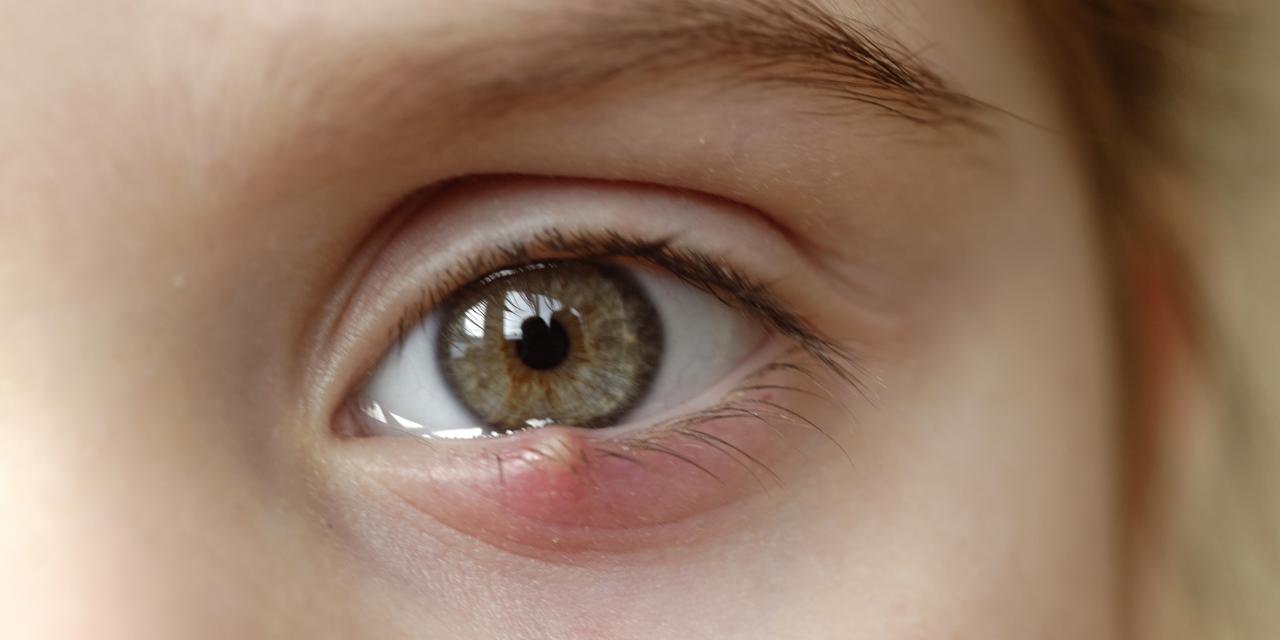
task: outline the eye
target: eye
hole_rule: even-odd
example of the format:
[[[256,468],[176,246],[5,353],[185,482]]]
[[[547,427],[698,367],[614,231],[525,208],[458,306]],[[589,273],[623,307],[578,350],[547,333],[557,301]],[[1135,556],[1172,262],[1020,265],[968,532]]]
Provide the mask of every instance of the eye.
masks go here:
[[[715,530],[697,523],[735,505],[775,500],[773,489],[826,456],[849,457],[829,426],[848,423],[848,410],[840,395],[858,380],[852,351],[808,320],[847,308],[846,300],[821,296],[822,272],[755,212],[718,199],[644,186],[494,178],[450,185],[405,204],[405,220],[387,226],[385,238],[370,242],[370,253],[339,311],[334,354],[351,362],[351,384],[335,403],[330,424],[336,467],[354,471],[352,479],[384,489],[388,509],[436,537],[466,536],[506,550],[535,556],[604,551],[619,552],[694,540]]]
[[[561,260],[526,264],[493,272],[455,291],[418,323],[377,366],[356,400],[366,435],[413,435],[429,439],[464,439],[499,436],[554,425],[593,429],[648,422],[668,415],[725,380],[761,345],[767,333],[762,326],[705,292],[657,270],[597,260]]]

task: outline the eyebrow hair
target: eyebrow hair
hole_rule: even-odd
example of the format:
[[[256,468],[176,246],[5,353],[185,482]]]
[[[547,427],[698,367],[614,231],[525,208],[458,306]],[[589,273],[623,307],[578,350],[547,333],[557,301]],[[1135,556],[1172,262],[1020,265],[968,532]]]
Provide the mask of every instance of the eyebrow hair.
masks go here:
[[[501,115],[520,105],[550,97],[561,98],[593,89],[625,77],[728,67],[736,72],[723,79],[729,84],[791,86],[831,100],[831,112],[868,108],[918,124],[973,123],[972,114],[986,105],[956,90],[899,41],[873,25],[834,13],[812,0],[635,0],[588,8],[563,9],[548,17],[559,24],[543,38],[530,38],[536,27],[497,46],[520,52],[496,77],[475,79],[464,111],[484,115]]]

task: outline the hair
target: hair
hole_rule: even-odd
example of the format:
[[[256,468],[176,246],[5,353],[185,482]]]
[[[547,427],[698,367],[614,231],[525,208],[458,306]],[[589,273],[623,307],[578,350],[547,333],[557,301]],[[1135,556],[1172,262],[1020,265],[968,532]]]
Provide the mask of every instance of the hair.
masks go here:
[[[1152,607],[1145,592],[1128,609],[1142,609],[1130,622],[1130,632],[1201,639],[1269,637],[1280,622],[1271,610],[1280,599],[1276,504],[1269,499],[1270,433],[1254,412],[1247,384],[1212,306],[1197,262],[1205,254],[1203,229],[1210,224],[1207,208],[1196,208],[1196,169],[1204,164],[1183,134],[1182,122],[1200,89],[1196,72],[1186,62],[1208,52],[1199,36],[1207,24],[1221,24],[1189,0],[1031,0],[1030,7],[1047,40],[1064,87],[1085,87],[1068,95],[1096,187],[1099,232],[1113,271],[1119,337],[1125,352],[1129,431],[1121,436],[1128,469],[1125,509],[1127,553],[1122,559],[1131,594],[1157,586],[1164,601]],[[1207,478],[1191,497],[1186,490],[1152,485],[1192,471],[1183,459],[1165,460],[1170,447],[1155,444],[1170,437],[1170,418],[1194,420],[1151,405],[1170,402],[1168,380],[1151,365],[1170,360],[1143,351],[1171,348],[1151,336],[1150,314],[1161,313],[1176,320],[1176,330],[1206,382],[1206,393],[1215,405],[1213,425],[1192,425],[1210,436]],[[1176,584],[1135,583],[1134,573],[1150,570],[1142,562],[1166,563],[1156,575],[1175,578]]]

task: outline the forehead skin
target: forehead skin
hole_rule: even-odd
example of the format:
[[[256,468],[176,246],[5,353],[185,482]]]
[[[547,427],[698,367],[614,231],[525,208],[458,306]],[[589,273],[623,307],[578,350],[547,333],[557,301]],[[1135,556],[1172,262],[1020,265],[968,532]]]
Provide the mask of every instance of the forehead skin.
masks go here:
[[[717,61],[584,83],[513,108],[471,109],[478,88],[487,101],[514,99],[534,46],[578,25],[578,13],[627,9],[627,0],[258,2],[0,1],[0,327],[0,522],[0,637],[35,637],[679,637],[986,637],[1107,638],[1112,628],[1108,343],[1082,188],[1056,94],[1016,6],[995,0],[831,3],[844,16],[884,31],[958,92],[1020,118],[982,115],[982,127],[920,125],[877,110],[834,103],[800,87],[739,86],[723,80],[737,68]],[[730,197],[773,214],[836,272],[853,280],[865,264],[885,265],[887,290],[900,280],[928,313],[909,365],[886,366],[872,440],[886,443],[866,466],[871,486],[830,488],[813,499],[834,514],[791,561],[771,602],[673,593],[672,581],[565,623],[548,608],[522,617],[479,596],[413,594],[390,583],[332,532],[313,445],[303,359],[312,326],[348,257],[395,199],[426,182],[475,173],[522,173],[650,182]],[[694,574],[683,588],[720,583]],[[479,611],[501,620],[502,629],[486,628]],[[892,437],[889,423],[921,427]]]

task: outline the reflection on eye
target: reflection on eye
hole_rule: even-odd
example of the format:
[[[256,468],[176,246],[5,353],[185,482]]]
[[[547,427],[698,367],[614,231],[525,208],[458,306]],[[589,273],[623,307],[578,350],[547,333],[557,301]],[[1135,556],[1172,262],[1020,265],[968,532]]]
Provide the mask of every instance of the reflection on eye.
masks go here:
[[[442,310],[443,321],[438,340],[438,356],[445,379],[467,409],[489,428],[512,430],[543,424],[561,424],[588,427],[607,426],[635,405],[651,386],[662,354],[662,325],[654,306],[629,273],[601,264],[566,262],[536,264],[490,276],[454,296]]]
[[[710,294],[673,276],[591,260],[568,260],[535,263],[494,272],[456,291],[404,337],[403,342],[379,363],[357,400],[366,433],[372,435],[415,435],[426,438],[461,439],[501,435],[526,429],[557,425],[598,429],[665,413],[725,380],[761,343],[765,329]]]

